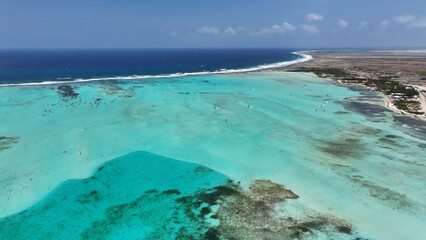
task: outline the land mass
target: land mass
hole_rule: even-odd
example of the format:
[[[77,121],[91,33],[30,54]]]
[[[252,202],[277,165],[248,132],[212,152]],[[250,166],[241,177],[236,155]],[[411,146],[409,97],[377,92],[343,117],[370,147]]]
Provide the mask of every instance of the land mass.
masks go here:
[[[357,52],[351,51],[311,51],[306,53],[314,58],[310,61],[304,62],[285,67],[279,70],[298,72],[310,72],[315,74],[320,77],[329,78],[333,79],[342,83],[363,85],[366,88],[384,93],[388,98],[387,107],[395,111],[405,114],[413,115],[426,120],[426,53],[419,51],[361,51]]]

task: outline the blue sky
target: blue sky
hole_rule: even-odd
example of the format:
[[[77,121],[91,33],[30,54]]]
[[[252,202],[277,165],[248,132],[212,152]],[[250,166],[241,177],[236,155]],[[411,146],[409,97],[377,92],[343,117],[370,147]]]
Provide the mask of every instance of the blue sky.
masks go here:
[[[276,0],[218,0],[214,1],[200,0],[93,0],[89,1],[77,0],[70,1],[52,0],[0,0],[0,48],[186,48],[206,47],[208,48],[263,47],[313,48],[381,47],[385,48],[394,47],[426,47],[426,0],[420,0]]]

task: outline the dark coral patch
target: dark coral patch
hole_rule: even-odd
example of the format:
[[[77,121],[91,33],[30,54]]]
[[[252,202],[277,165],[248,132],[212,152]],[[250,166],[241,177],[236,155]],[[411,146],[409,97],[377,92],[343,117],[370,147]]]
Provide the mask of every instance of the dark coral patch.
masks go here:
[[[136,165],[128,163],[135,163],[135,156],[147,158],[147,153],[139,153],[131,158],[125,157],[98,168],[96,175],[81,182],[76,180],[63,185],[61,194],[54,193],[48,201],[35,210],[31,210],[29,214],[22,214],[20,218],[2,221],[2,227],[7,226],[7,236],[14,236],[23,229],[17,222],[21,224],[30,221],[37,224],[42,219],[50,219],[54,216],[59,218],[56,224],[42,224],[31,229],[27,236],[38,234],[47,239],[52,234],[63,235],[64,225],[71,218],[77,217],[82,222],[76,221],[72,223],[81,224],[77,230],[66,234],[80,234],[72,238],[87,239],[105,239],[132,236],[137,239],[296,239],[314,239],[326,236],[330,239],[353,239],[358,237],[350,224],[338,218],[317,212],[297,200],[299,196],[283,185],[267,180],[254,180],[248,187],[230,181],[225,177],[215,184],[206,184],[201,187],[195,186],[191,189],[191,184],[195,177],[202,177],[203,182],[219,176],[201,169],[194,171],[199,166],[191,166],[187,162],[188,168],[183,168],[182,173],[175,176],[181,181],[183,174],[194,174],[186,182],[188,186],[179,189],[180,183],[172,188],[168,183],[174,179],[166,179],[167,184],[155,184],[143,186],[148,179],[142,174],[148,165],[151,170],[158,165],[158,155]],[[131,185],[131,181],[140,181],[132,185],[132,191],[123,191],[124,186]],[[157,175],[165,170],[161,167],[153,171],[157,181]],[[175,171],[180,168],[168,167],[176,162],[170,160],[165,166]],[[34,211],[39,211],[45,215],[34,215]],[[213,219],[220,224],[216,226],[211,223]],[[126,168],[119,168],[125,163]],[[31,239],[24,236],[20,239]],[[125,178],[130,175],[135,177]],[[62,210],[67,210],[62,215]]]
[[[201,172],[199,173],[207,172],[211,172],[212,170],[205,167],[202,167],[200,166],[196,168],[195,167],[194,172]]]
[[[351,226],[345,225],[341,225],[336,227],[339,232],[347,234],[351,234],[352,233],[352,229]]]
[[[320,145],[320,150],[323,152],[328,154],[342,159],[343,158],[349,158],[347,157],[355,158],[360,157],[364,154],[363,147],[361,143],[360,139],[350,138],[343,138],[345,139],[340,139],[333,141],[325,141],[321,147]]]
[[[132,201],[121,204],[109,206],[105,211],[102,219],[92,222],[91,226],[84,230],[80,235],[84,239],[104,239],[115,231],[118,226],[128,226],[133,224],[137,224],[141,222],[149,222],[159,227],[144,238],[146,239],[169,239],[172,235],[179,239],[203,239],[209,228],[202,218],[191,216],[191,221],[184,224],[185,218],[182,218],[182,209],[174,205],[174,198],[170,198],[171,194],[173,195],[177,194],[178,190],[169,190],[163,191],[161,195],[156,189],[147,191],[141,196]],[[183,225],[177,229],[177,225]]]
[[[158,190],[154,189],[153,189],[145,191],[145,194],[150,194],[155,193],[153,194],[158,193]]]
[[[391,191],[393,190],[378,185],[370,181],[357,178],[352,177],[354,178],[351,178],[352,181],[361,185],[367,189],[372,197],[376,198],[384,202],[388,205],[396,209],[408,209],[413,206],[405,194],[401,194],[397,192]]]
[[[385,135],[386,138],[394,139],[401,138],[400,136],[394,135],[388,134],[390,135]]]
[[[143,88],[143,86],[133,86],[126,89],[127,88],[124,88],[115,82],[110,82],[108,83],[104,83],[100,85],[101,88],[106,95],[108,95],[113,96],[113,95],[117,96],[121,98],[131,98],[135,96],[135,90],[138,88]]]
[[[16,144],[19,142],[19,137],[13,136],[15,137],[12,137],[0,136],[0,151],[8,149],[12,148],[11,147],[11,145]]]
[[[343,111],[337,111],[333,113],[337,115],[343,115],[348,114],[351,112]]]
[[[400,123],[400,124],[404,124],[409,126],[413,128],[416,128],[421,130],[426,131],[426,122],[421,120],[416,119],[411,117],[401,116],[394,116],[394,121]]]
[[[412,130],[407,132],[409,135],[419,139],[426,140],[426,122],[421,120],[416,119],[411,117],[403,116],[394,116],[394,122],[397,123],[407,126]]]
[[[357,102],[349,101],[348,102],[344,102],[343,105],[348,112],[357,112],[367,117],[384,117],[387,112],[391,112],[391,110],[379,105],[361,102]]]
[[[354,129],[354,133],[355,132],[362,135],[374,135],[378,134],[383,131],[380,129],[375,128],[371,127],[364,126]]]
[[[251,192],[252,197],[255,201],[264,202],[270,204],[286,201],[284,200],[288,199],[296,199],[300,197],[291,191],[292,190],[287,189],[282,185],[274,183],[268,180],[255,180],[250,186],[249,188]]]
[[[210,214],[212,211],[210,207],[204,207],[200,210],[200,214],[203,216]]]
[[[57,89],[58,94],[61,96],[64,101],[68,101],[70,99],[75,99],[80,96],[79,95],[72,86],[68,85],[59,85]]]
[[[186,196],[175,200],[183,207],[187,209],[186,214],[194,219],[202,219],[212,212],[210,205],[220,205],[219,209],[209,217],[220,221],[219,227],[211,228],[205,233],[204,239],[290,239],[312,237],[318,232],[328,235],[332,238],[344,235],[353,235],[352,227],[346,222],[332,216],[322,215],[311,210],[309,216],[299,217],[293,217],[292,212],[278,212],[276,207],[284,205],[289,201],[299,198],[296,194],[282,185],[274,183],[268,180],[254,180],[247,190],[237,185],[230,183],[228,185],[201,191],[191,196]],[[202,203],[208,203],[209,206],[202,207],[199,213],[194,213],[193,209],[198,209]]]
[[[94,190],[87,194],[82,194],[77,197],[76,201],[82,204],[91,203],[99,201],[101,198],[100,193],[96,190]]]
[[[385,138],[380,138],[379,141],[385,144],[387,144],[393,146],[397,146],[402,147],[402,145],[401,145],[394,140],[393,139]]]
[[[200,201],[200,203],[208,203],[206,204],[212,205],[216,204],[218,200],[228,196],[236,195],[240,194],[238,190],[234,188],[236,187],[234,186],[217,186],[219,187],[215,187],[212,191],[207,191],[200,193],[198,197]]]
[[[175,189],[169,189],[171,190],[166,190],[161,193],[166,194],[171,194],[180,195],[181,193],[179,190]]]

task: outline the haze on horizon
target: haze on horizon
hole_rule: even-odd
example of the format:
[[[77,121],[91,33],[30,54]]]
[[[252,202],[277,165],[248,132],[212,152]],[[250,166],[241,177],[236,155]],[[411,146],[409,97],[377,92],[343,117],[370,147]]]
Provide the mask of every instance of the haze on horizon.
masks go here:
[[[259,47],[278,48],[426,48],[426,2],[422,0],[378,0],[374,1],[368,0],[309,0],[305,1],[277,0],[264,1],[244,0],[227,1],[223,0],[211,1],[173,1],[169,0],[153,1],[121,0],[123,1],[103,0],[84,1],[78,0],[65,2],[49,0],[37,1],[0,0],[0,49],[13,48],[255,48]]]

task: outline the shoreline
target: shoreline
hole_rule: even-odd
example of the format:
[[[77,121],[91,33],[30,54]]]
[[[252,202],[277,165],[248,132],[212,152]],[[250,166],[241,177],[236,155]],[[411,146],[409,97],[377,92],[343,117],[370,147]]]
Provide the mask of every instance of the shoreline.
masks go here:
[[[377,54],[374,52],[369,53],[347,54],[343,52],[335,52],[329,53],[321,51],[303,51],[296,54],[309,54],[313,58],[306,62],[298,63],[282,68],[281,67],[270,69],[272,71],[277,70],[289,72],[299,72],[312,73],[318,77],[336,81],[342,84],[358,85],[370,90],[381,92],[385,98],[385,107],[392,111],[397,113],[414,117],[421,120],[426,121],[426,72],[421,71],[426,68],[426,54],[424,55],[405,53],[405,55],[393,54]],[[407,91],[416,91],[416,95],[404,96],[403,93],[394,93],[396,86]],[[386,89],[374,86],[374,83],[383,84],[393,84],[394,88]],[[412,62],[418,63],[413,67]],[[396,106],[397,102],[401,107]]]
[[[347,53],[337,50],[335,51],[296,51],[291,53],[301,56],[301,58],[294,60],[250,67],[248,68],[219,70],[208,72],[177,73],[164,75],[137,75],[108,77],[81,79],[75,79],[71,81],[50,81],[23,83],[0,84],[0,87],[29,86],[68,84],[102,81],[129,80],[155,79],[170,78],[178,78],[191,76],[223,74],[234,74],[254,72],[270,71],[301,72],[314,74],[316,77],[328,79],[332,81],[336,81],[342,84],[358,85],[370,90],[382,92],[385,98],[385,107],[394,112],[411,116],[426,121],[426,71],[420,77],[422,86],[413,83],[411,79],[403,81],[404,86],[410,86],[418,92],[419,108],[424,114],[416,114],[397,107],[392,99],[392,95],[385,93],[365,84],[361,80],[355,83],[352,81],[347,81],[341,77],[337,76],[316,73],[315,70],[321,71],[331,69],[338,69],[344,71],[352,71],[356,69],[355,75],[358,80],[370,77],[368,72],[361,69],[356,65],[366,59],[374,60],[387,59],[397,59],[398,65],[406,59],[414,58],[417,59],[424,59],[426,70],[426,54],[413,53],[402,51],[387,51],[378,53],[377,51],[354,53]],[[339,59],[341,60],[346,58],[354,60],[361,59],[357,64],[347,64],[343,67],[338,64],[330,64],[324,65],[323,62]],[[379,71],[378,78],[386,78],[389,74],[381,74]],[[384,68],[389,67],[382,64]]]

